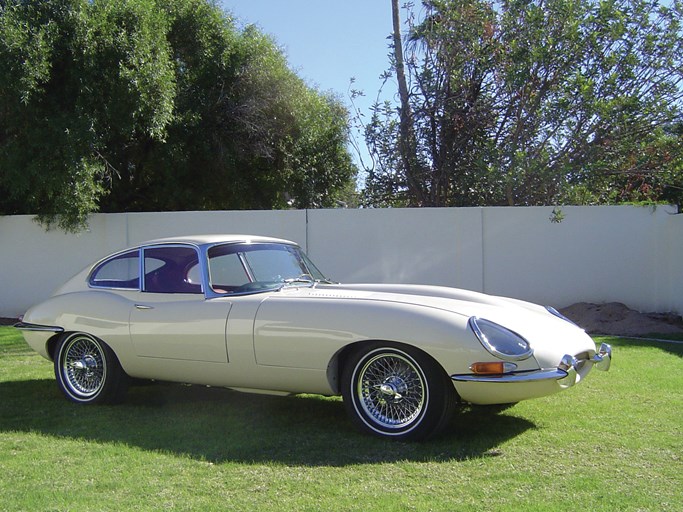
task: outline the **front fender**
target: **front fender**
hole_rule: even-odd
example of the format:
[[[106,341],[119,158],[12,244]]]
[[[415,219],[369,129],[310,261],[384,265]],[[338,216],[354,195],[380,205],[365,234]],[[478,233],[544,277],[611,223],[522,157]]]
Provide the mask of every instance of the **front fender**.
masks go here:
[[[467,325],[468,317],[450,311],[426,306],[395,302],[342,298],[277,297],[273,296],[264,301],[257,312],[254,327],[254,347],[257,364],[261,365],[326,370],[333,359],[343,348],[359,342],[370,340],[380,340],[412,345],[428,353],[449,373],[465,372],[474,355],[483,353],[483,348]]]

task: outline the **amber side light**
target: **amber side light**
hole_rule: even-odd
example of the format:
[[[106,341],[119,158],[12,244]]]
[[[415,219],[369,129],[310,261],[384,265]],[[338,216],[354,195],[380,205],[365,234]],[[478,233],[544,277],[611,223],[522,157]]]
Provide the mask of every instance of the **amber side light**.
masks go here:
[[[470,369],[473,373],[481,375],[497,375],[506,373],[512,371],[516,368],[516,365],[512,363],[500,362],[476,362],[471,365]]]

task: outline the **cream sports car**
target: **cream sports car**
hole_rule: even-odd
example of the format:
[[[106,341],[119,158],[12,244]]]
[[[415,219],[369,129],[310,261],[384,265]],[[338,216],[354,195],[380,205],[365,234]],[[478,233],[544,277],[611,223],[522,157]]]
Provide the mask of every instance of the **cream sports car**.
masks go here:
[[[151,379],[227,387],[244,391],[341,395],[352,419],[362,430],[381,436],[398,439],[421,439],[445,427],[457,403],[504,404],[550,394],[575,385],[594,367],[607,371],[611,360],[611,348],[604,344],[597,350],[591,338],[555,310],[516,300],[445,287],[408,285],[337,284],[327,280],[294,242],[255,236],[196,236],[152,241],[105,257],[67,282],[46,301],[31,308],[17,325],[31,347],[53,363],[58,386],[68,399],[80,403],[111,403],[123,400],[130,378]]]

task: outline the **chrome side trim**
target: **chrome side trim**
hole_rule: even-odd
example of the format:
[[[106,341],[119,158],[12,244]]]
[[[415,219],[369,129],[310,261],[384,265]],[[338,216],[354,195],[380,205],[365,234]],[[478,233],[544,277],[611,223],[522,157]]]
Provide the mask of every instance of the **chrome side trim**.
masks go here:
[[[568,376],[568,372],[556,367],[551,369],[544,369],[521,372],[517,372],[508,374],[494,375],[458,374],[450,376],[453,381],[469,382],[506,383],[532,382],[548,380],[557,380],[562,379]]]
[[[13,326],[20,330],[34,331],[45,332],[50,332],[59,333],[64,332],[64,328],[57,326],[52,326],[36,324],[21,322],[18,323]]]

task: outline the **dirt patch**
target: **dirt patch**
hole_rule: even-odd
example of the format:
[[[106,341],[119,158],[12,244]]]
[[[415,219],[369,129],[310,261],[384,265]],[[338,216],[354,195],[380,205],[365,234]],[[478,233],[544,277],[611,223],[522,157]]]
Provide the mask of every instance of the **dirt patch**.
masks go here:
[[[622,303],[613,302],[604,304],[578,303],[561,310],[564,315],[592,334],[601,334],[631,336],[645,336],[655,334],[683,334],[683,320],[679,315],[664,313],[641,313],[631,309]]]

